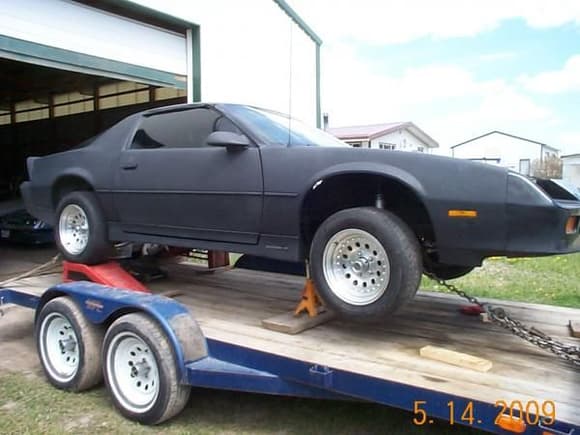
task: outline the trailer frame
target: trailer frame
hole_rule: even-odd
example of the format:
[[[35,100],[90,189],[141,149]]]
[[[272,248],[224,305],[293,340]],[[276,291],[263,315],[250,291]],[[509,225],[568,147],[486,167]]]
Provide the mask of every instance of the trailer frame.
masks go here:
[[[197,326],[188,308],[179,302],[163,296],[109,287],[87,281],[80,281],[54,285],[39,296],[8,288],[0,290],[0,304],[13,304],[33,309],[38,313],[47,302],[56,297],[69,296],[75,301],[89,321],[96,324],[108,324],[121,314],[132,312],[143,312],[150,316],[162,327],[174,350],[182,383],[191,386],[248,392],[324,399],[355,400],[377,403],[410,411],[417,411],[417,403],[425,413],[427,426],[436,419],[448,421],[452,424],[460,424],[499,434],[513,433],[498,426],[495,422],[498,417],[498,409],[492,404],[474,400],[467,396],[459,396],[329,367],[312,361],[294,359],[270,353],[267,349],[257,350],[224,341],[206,338],[207,355],[193,360],[187,356],[187,344],[183,341],[191,338],[183,335],[183,330],[176,331],[175,319],[189,316]],[[538,425],[526,425],[524,434],[544,434],[571,435],[580,433],[580,427],[559,421],[546,427],[540,418]],[[461,420],[461,413],[468,405],[473,406],[475,421],[471,425]],[[450,415],[449,403],[453,403],[455,415]]]

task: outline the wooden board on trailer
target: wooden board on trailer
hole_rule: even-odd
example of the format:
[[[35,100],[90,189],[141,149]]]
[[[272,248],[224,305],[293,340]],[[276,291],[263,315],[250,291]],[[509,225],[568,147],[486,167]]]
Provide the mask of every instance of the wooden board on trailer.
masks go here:
[[[147,284],[157,293],[176,291],[183,293],[175,298],[189,307],[207,337],[257,350],[427,389],[494,404],[498,401],[555,401],[559,420],[579,425],[580,418],[577,390],[580,383],[580,370],[550,354],[527,343],[498,326],[483,323],[478,317],[465,316],[458,311],[464,302],[456,296],[437,293],[419,292],[415,300],[397,315],[380,325],[363,325],[336,319],[295,335],[284,334],[262,328],[262,319],[292,311],[299,299],[305,281],[300,277],[235,269],[224,273],[197,274],[186,266],[166,265],[171,278]],[[517,319],[534,326],[555,338],[570,342],[576,342],[570,335],[569,319],[580,319],[580,310],[516,302],[496,301],[495,305],[502,306]],[[494,366],[486,373],[477,373],[470,369],[424,358],[419,355],[419,350],[428,345],[441,347],[492,361]],[[31,278],[17,286],[21,289],[29,287],[35,293],[58,281],[58,276]]]
[[[333,319],[335,314],[328,310],[321,311],[317,316],[311,317],[305,312],[295,316],[294,310],[293,310],[267,318],[262,320],[262,326],[267,329],[282,333],[291,334],[297,334],[325,323]]]

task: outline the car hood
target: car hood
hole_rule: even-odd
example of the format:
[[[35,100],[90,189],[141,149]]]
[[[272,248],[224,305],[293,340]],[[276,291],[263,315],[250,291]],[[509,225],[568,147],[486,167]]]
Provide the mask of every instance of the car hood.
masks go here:
[[[428,172],[446,170],[448,175],[461,174],[474,170],[478,172],[482,171],[486,173],[507,176],[508,169],[506,168],[489,164],[451,157],[415,152],[399,151],[375,149],[355,148],[332,148],[333,155],[345,155],[352,162],[363,162],[389,165],[404,168],[414,168],[414,173],[423,170]]]

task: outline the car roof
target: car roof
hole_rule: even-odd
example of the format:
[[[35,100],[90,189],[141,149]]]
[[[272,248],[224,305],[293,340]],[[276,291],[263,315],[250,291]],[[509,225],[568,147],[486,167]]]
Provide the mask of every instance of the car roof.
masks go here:
[[[203,103],[199,102],[197,103],[183,103],[166,106],[157,107],[145,110],[138,113],[141,115],[146,116],[160,113],[176,111],[185,110],[193,108],[214,106],[217,104]]]

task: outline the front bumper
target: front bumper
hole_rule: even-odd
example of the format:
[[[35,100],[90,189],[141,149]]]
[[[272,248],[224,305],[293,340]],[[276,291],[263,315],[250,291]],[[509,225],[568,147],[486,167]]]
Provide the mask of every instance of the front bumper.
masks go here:
[[[529,206],[508,204],[507,208],[508,228],[508,233],[506,249],[508,256],[522,256],[543,255],[564,254],[580,252],[580,218],[576,221],[574,232],[567,233],[567,225],[570,217],[580,217],[580,201],[557,201],[553,200],[551,205],[539,206]]]

